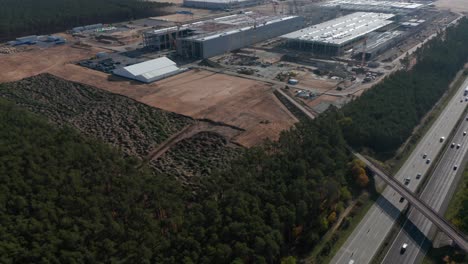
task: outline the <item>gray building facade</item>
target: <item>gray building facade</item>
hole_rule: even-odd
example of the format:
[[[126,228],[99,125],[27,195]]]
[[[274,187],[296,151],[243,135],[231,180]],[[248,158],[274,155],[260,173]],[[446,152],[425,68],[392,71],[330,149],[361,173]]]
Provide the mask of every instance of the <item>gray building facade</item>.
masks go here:
[[[215,56],[251,45],[260,42],[286,34],[304,27],[304,20],[302,17],[294,16],[289,16],[267,21],[260,24],[241,28],[214,34],[198,35],[185,38],[181,38],[177,39],[177,53],[182,56],[188,58],[197,58],[202,59]]]
[[[186,7],[199,8],[203,9],[220,10],[243,8],[251,6],[257,5],[263,2],[264,1],[258,0],[184,0],[183,5]]]

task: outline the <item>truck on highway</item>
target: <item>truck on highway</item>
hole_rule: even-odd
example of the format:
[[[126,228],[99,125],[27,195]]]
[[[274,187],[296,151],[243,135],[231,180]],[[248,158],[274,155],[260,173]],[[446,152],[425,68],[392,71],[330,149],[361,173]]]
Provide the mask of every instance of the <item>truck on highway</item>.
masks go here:
[[[468,87],[466,87],[464,91],[464,96],[467,96],[468,94]]]

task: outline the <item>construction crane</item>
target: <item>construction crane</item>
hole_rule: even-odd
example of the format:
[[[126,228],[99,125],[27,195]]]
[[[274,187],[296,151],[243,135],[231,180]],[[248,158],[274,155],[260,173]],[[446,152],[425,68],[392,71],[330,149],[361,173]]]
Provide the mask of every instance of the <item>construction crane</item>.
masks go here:
[[[295,0],[293,0],[294,10],[294,14],[298,14],[299,13],[297,1]]]
[[[363,46],[362,55],[361,68],[363,68],[365,64],[366,54],[367,41],[367,37],[364,38]]]
[[[181,28],[181,22],[176,22],[177,29],[175,37],[175,39],[172,34],[174,33],[169,33],[169,37],[172,45],[174,49],[177,49],[177,39],[179,36],[180,26]]]
[[[273,9],[275,15],[277,15],[277,6],[280,4],[276,1],[271,1],[271,2]]]

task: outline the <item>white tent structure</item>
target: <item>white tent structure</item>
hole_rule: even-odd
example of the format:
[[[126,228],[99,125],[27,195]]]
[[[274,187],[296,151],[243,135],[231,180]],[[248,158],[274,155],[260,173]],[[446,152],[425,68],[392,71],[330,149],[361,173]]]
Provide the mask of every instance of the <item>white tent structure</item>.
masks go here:
[[[147,83],[153,82],[179,73],[185,70],[176,67],[176,63],[166,57],[159,58],[147,61],[129,66],[117,69],[113,71],[114,74],[123,77]]]

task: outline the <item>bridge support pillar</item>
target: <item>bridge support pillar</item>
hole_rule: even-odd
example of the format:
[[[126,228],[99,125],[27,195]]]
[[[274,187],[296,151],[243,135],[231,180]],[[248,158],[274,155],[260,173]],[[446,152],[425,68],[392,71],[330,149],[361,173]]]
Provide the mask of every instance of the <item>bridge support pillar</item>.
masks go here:
[[[449,237],[443,232],[437,231],[437,233],[433,241],[433,244],[432,244],[434,248],[440,248],[446,246],[452,246],[454,245],[453,240]]]

